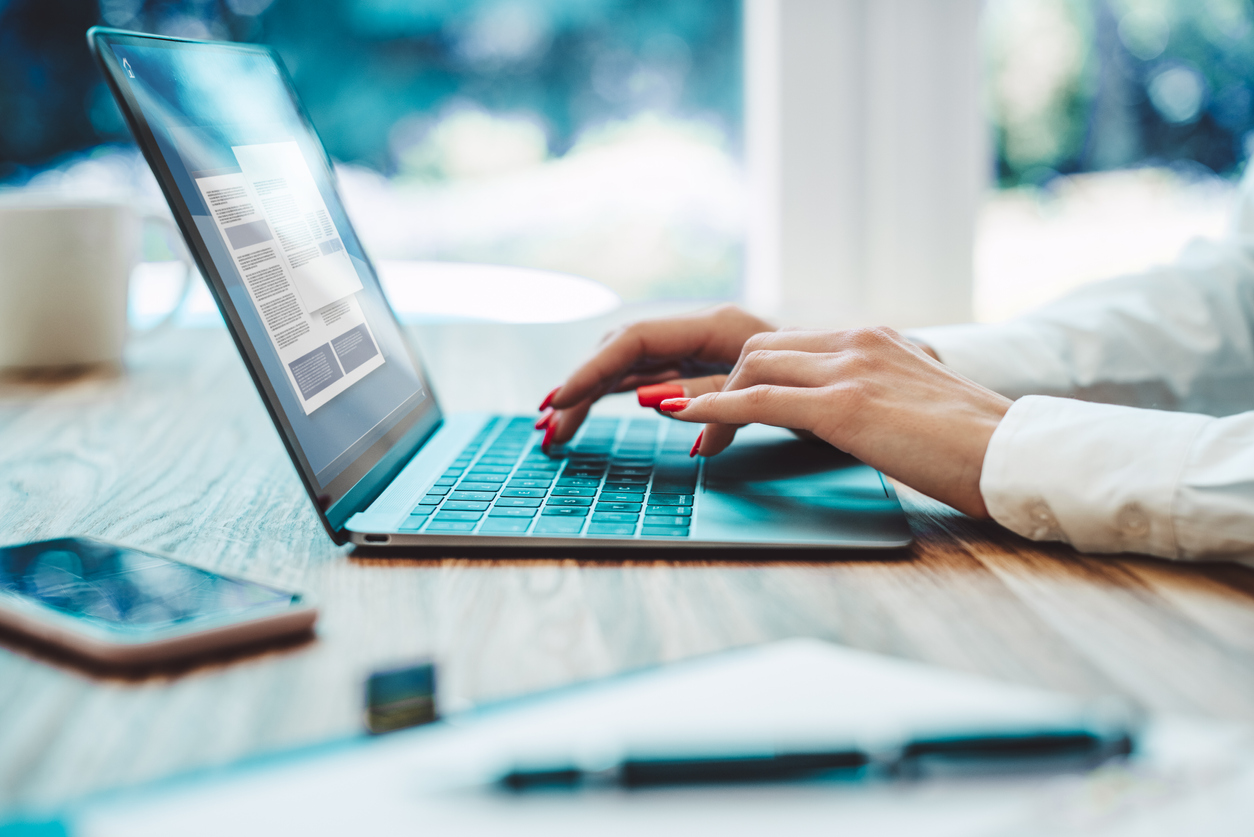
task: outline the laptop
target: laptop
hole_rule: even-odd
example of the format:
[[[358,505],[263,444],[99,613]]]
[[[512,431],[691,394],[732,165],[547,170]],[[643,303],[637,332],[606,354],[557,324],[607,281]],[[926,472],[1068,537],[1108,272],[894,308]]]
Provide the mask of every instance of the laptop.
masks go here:
[[[895,493],[878,472],[828,446],[798,440],[784,430],[755,426],[743,429],[730,449],[708,461],[687,456],[699,427],[646,414],[633,418],[592,415],[568,444],[543,451],[531,416],[444,413],[337,196],[332,165],[275,51],[262,46],[169,38],[96,27],[87,40],[171,210],[326,530],[335,542],[382,548],[589,548],[899,549],[911,543],[910,533]]]

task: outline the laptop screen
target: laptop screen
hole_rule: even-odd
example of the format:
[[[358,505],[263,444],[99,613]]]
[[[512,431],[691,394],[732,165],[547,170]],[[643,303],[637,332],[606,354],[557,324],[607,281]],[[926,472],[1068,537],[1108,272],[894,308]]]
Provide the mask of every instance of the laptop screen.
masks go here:
[[[437,412],[424,379],[337,196],[328,157],[270,50],[237,44],[195,43],[96,31],[93,43],[111,76],[129,119],[197,255],[216,297],[312,495],[324,511],[336,504],[400,441],[412,435],[424,414]]]

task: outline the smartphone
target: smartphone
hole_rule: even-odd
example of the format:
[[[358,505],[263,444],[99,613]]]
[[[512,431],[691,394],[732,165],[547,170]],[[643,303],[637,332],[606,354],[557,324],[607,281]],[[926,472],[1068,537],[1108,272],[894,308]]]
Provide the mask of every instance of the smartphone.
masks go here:
[[[310,631],[318,614],[305,595],[207,571],[164,556],[88,538],[72,537],[0,548],[0,625],[98,662],[115,665],[151,664]]]

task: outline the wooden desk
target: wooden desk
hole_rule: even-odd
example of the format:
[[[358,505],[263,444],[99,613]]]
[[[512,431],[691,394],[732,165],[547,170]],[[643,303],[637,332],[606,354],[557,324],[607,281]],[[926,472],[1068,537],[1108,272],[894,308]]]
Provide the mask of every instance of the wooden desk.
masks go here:
[[[324,608],[316,643],[145,680],[104,679],[0,646],[0,807],[47,804],[253,754],[354,734],[361,728],[361,680],[373,668],[424,654],[440,659],[444,706],[455,707],[745,644],[803,635],[1013,681],[1089,694],[1125,693],[1153,708],[1254,722],[1254,572],[1235,566],[1181,566],[1137,558],[1085,558],[1066,548],[1037,546],[902,491],[919,542],[908,560],[813,563],[694,562],[690,563],[475,560],[403,561],[362,560],[331,544],[320,527],[225,331],[172,331],[134,345],[127,376],[60,383],[9,381],[0,386],[0,544],[80,533],[160,549],[221,570],[313,591]],[[441,396],[451,409],[510,408],[526,413],[590,346],[604,322],[559,327],[442,326],[425,329],[419,339]]]

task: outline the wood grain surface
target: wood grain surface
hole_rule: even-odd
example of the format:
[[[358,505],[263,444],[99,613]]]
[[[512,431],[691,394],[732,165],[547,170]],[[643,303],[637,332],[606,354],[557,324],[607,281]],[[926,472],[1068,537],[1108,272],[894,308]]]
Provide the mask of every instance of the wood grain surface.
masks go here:
[[[835,551],[828,561],[766,562],[709,557],[682,562],[579,560],[383,559],[355,557],[325,536],[225,331],[175,330],[134,343],[124,375],[0,381],[0,544],[80,533],[164,551],[204,566],[310,591],[321,601],[322,616],[315,641],[143,676],[116,676],[87,670],[7,637],[0,640],[0,810],[54,805],[74,797],[294,746],[361,734],[363,679],[372,669],[429,655],[440,661],[442,707],[455,708],[741,645],[806,635],[1011,681],[1093,695],[1122,693],[1157,709],[1254,722],[1254,572],[1237,565],[1179,565],[1127,556],[1093,557],[1024,541],[991,524],[977,523],[907,490],[900,491],[919,542],[905,559],[853,561]],[[608,320],[562,326],[447,325],[426,327],[416,336],[447,408],[528,411],[593,343]],[[606,411],[638,410],[621,398]]]

